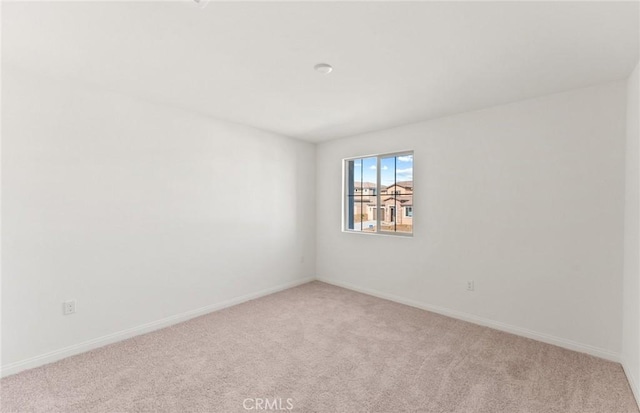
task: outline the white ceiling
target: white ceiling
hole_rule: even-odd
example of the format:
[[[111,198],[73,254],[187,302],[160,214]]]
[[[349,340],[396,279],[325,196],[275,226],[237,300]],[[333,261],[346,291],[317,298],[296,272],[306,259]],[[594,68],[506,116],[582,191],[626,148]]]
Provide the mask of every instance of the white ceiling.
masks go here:
[[[639,60],[639,2],[451,2],[447,3],[303,2],[210,3],[203,9],[186,0],[173,2],[34,2],[2,3],[2,62],[50,76],[72,78],[114,91],[169,104],[218,118],[316,142],[514,101],[627,77]],[[312,67],[319,62],[329,62],[336,69],[329,75],[318,74]]]

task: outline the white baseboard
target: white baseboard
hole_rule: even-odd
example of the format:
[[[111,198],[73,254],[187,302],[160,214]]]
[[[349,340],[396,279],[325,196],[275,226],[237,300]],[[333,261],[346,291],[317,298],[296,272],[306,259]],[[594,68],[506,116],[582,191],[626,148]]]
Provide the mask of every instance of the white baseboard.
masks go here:
[[[57,361],[64,358],[89,351],[93,349],[176,324],[198,316],[206,314],[290,288],[316,280],[366,294],[429,311],[476,324],[492,328],[572,350],[581,352],[612,361],[621,363],[620,354],[592,346],[514,326],[462,312],[420,302],[366,288],[362,288],[351,284],[324,278],[307,277],[303,279],[297,280],[221,302],[179,314],[107,335],[6,365],[0,368],[0,378],[29,369]],[[624,369],[637,401],[640,400],[638,385]]]
[[[627,362],[623,357],[621,362],[623,369],[633,393],[635,397],[635,400],[638,405],[639,410],[640,408],[640,389],[639,384],[630,373],[630,368],[629,370]]]
[[[467,313],[432,305],[366,288],[362,288],[349,283],[318,277],[317,280],[323,282],[369,295],[436,313],[450,317],[495,329],[572,350],[584,353],[615,362],[620,362],[620,354],[607,350],[538,332],[492,320],[480,317]]]
[[[303,279],[296,280],[270,288],[251,293],[225,301],[182,313],[100,337],[56,350],[27,359],[5,365],[0,368],[0,377],[5,377],[29,369],[57,361],[64,358],[86,352],[93,349],[176,324],[198,316],[217,311],[235,305],[307,283],[313,281],[315,277],[308,277]]]

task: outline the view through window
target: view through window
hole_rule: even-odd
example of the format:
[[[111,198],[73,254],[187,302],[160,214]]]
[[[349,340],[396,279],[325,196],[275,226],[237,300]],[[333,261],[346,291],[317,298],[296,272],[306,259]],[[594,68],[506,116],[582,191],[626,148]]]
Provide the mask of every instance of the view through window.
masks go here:
[[[413,220],[413,152],[404,152],[349,159],[345,160],[345,184],[346,189],[344,210],[345,216],[345,230],[350,231],[406,235],[412,234]]]

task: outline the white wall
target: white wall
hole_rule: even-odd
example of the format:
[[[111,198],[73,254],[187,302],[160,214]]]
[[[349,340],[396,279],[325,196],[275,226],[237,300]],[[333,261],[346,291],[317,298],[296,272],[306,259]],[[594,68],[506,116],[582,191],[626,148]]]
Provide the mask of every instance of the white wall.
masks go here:
[[[317,162],[317,211],[318,278],[515,332],[616,360],[621,350],[625,129],[625,82],[612,83],[319,144]],[[415,150],[414,238],[403,238],[341,232],[341,158],[410,149]],[[475,280],[476,292],[465,291],[465,280]]]
[[[637,400],[640,405],[640,245],[639,241],[640,217],[639,201],[640,181],[639,157],[640,153],[640,125],[638,97],[640,93],[639,80],[639,67],[637,66],[627,82],[627,118],[626,163],[626,184],[624,258],[623,303],[623,328],[622,359],[625,370]]]
[[[315,274],[315,146],[246,127],[218,122],[198,115],[105,92],[96,91],[59,80],[41,78],[3,65],[2,116],[3,262],[2,297],[3,371],[11,372],[88,348],[83,346],[37,359],[33,357],[168,317],[292,283]],[[61,303],[68,299],[77,299],[77,314],[63,317]]]
[[[52,359],[36,357],[141,325],[305,279],[316,272],[321,279],[391,297],[610,358],[623,351],[626,370],[638,379],[638,276],[637,238],[638,126],[637,94],[638,68],[628,83],[613,83],[324,143],[317,147],[318,186],[315,190],[316,152],[313,145],[59,80],[39,77],[2,66],[2,181],[3,193],[2,366],[16,371]],[[415,236],[411,239],[344,233],[340,231],[342,157],[408,149],[415,150]],[[627,137],[627,214],[626,251],[625,274],[625,330],[622,344],[623,239],[625,112],[627,93],[629,97]],[[78,314],[61,316],[62,300],[77,299]],[[476,292],[465,292],[465,280],[475,279]]]

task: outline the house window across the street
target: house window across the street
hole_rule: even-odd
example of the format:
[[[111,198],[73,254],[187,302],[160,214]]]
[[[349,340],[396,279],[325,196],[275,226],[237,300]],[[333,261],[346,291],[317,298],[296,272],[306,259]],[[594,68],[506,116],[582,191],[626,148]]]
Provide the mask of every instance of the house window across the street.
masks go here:
[[[413,151],[344,159],[344,175],[345,187],[344,198],[343,229],[350,232],[371,233],[401,235],[413,235],[413,197],[414,193],[413,172]]]

